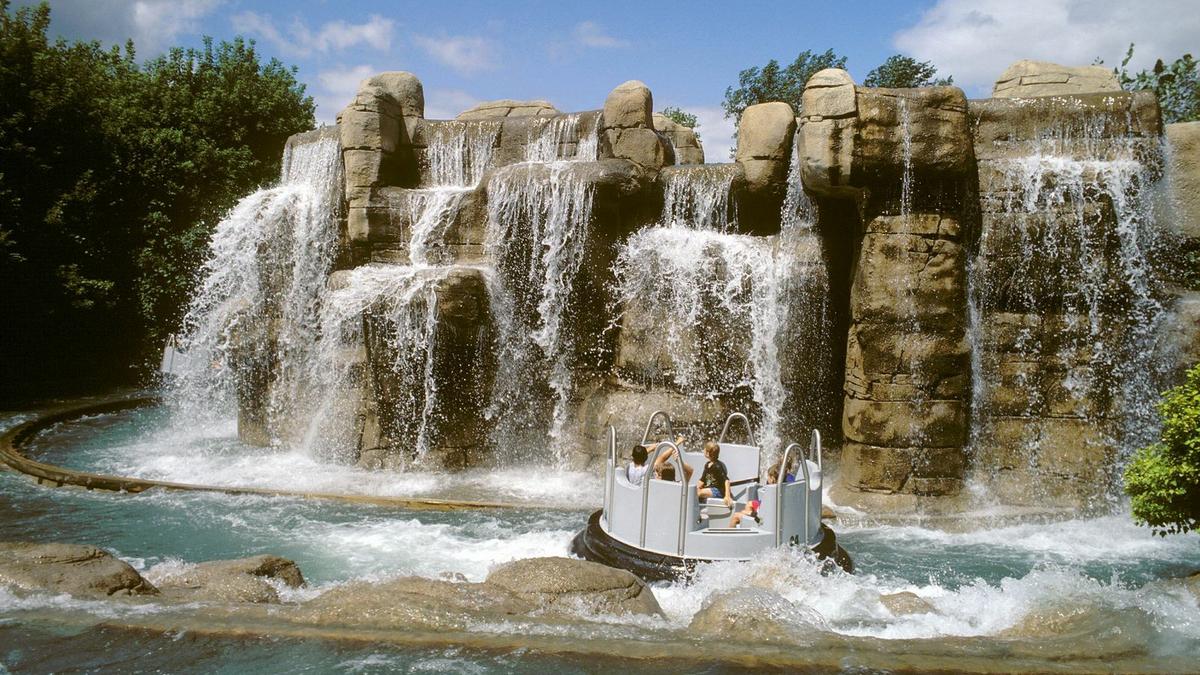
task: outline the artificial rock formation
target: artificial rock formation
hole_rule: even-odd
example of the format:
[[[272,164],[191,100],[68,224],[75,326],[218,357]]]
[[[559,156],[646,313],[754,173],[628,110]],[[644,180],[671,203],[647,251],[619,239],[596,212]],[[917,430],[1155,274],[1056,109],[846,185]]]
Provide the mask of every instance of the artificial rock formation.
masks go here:
[[[103,550],[92,546],[55,543],[0,542],[0,584],[25,591],[43,591],[68,594],[81,597],[98,597],[148,595],[157,595],[159,591],[126,563]]]
[[[821,70],[807,83],[800,117],[784,102],[751,106],[743,113],[734,163],[704,166],[695,134],[653,113],[653,95],[642,82],[628,81],[611,90],[601,110],[562,114],[546,101],[497,101],[478,105],[453,120],[425,120],[419,80],[391,72],[365,81],[337,127],[344,169],[340,243],[328,289],[363,304],[341,330],[356,335],[337,355],[345,381],[327,408],[339,410],[360,466],[403,467],[415,458],[450,468],[477,464],[490,454],[543,461],[548,450],[577,467],[603,457],[607,423],[616,427],[619,447],[639,438],[650,412],[667,409],[697,437],[714,434],[729,411],[746,410],[780,442],[800,439],[815,425],[840,455],[837,502],[892,511],[966,499],[965,480],[977,480],[1005,502],[1057,507],[1094,504],[1110,484],[1117,452],[1144,438],[1151,416],[1135,402],[1152,400],[1155,367],[1138,353],[1179,360],[1199,343],[1181,318],[1200,305],[1178,265],[1196,238],[1191,201],[1183,199],[1177,232],[1160,238],[1147,195],[1164,173],[1159,114],[1153,95],[1110,91],[1096,73],[1023,64],[1005,76],[1004,97],[970,102],[958,88],[882,89],[858,87],[844,70]],[[244,437],[270,441],[276,427],[261,395],[286,368],[278,349],[277,322],[249,328],[238,364]],[[1169,165],[1175,191],[1192,192],[1194,124],[1167,129],[1175,150]],[[350,292],[382,279],[381,291],[366,302]],[[1159,326],[1180,346],[1172,355],[1156,340]]]
[[[695,131],[691,128],[680,125],[662,114],[654,113],[653,118],[654,128],[668,139],[672,147],[675,159],[675,164],[701,164],[705,162],[703,148]]]
[[[1008,67],[995,83],[992,94],[993,98],[1023,98],[1046,96],[1078,95],[1099,92],[1121,92],[1121,85],[1112,69],[1096,65],[1070,67],[1043,61],[1021,60]]]

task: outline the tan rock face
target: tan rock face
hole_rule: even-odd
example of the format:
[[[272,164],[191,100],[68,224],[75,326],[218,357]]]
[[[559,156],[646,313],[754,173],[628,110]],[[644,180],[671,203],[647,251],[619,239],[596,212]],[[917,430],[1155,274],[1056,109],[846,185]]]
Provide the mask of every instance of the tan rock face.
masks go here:
[[[827,622],[815,609],[790,602],[776,592],[757,588],[737,588],[717,592],[708,597],[701,608],[693,617],[688,627],[689,632],[715,639],[726,640],[735,635],[740,640],[765,643],[780,642],[793,645],[800,640],[811,640],[814,634],[829,630]]]
[[[661,615],[662,611],[652,593],[641,580],[631,573],[596,563],[568,558],[549,557],[518,560],[498,567],[490,573],[485,584],[504,589],[522,598],[548,608],[565,608],[583,606],[590,611],[603,614]]]
[[[99,597],[141,595],[157,595],[159,591],[152,584],[141,577],[132,567],[103,550],[92,546],[49,543],[0,542],[0,584],[24,590],[63,593],[81,597]]]
[[[818,194],[839,197],[858,197],[859,190],[851,184],[857,104],[856,90],[853,80],[845,70],[827,69],[814,74],[807,84],[803,96],[802,124],[800,137],[803,143],[802,179],[806,188]]]
[[[456,120],[471,120],[494,119],[514,117],[553,116],[561,113],[550,102],[543,100],[525,100],[502,99],[479,103],[456,116]]]
[[[1200,121],[1170,124],[1165,126],[1165,134],[1170,147],[1168,177],[1175,208],[1172,220],[1174,226],[1181,235],[1195,241],[1200,245]]]
[[[898,593],[882,595],[879,601],[895,616],[931,613],[935,611],[933,606],[927,601],[916,594],[908,591]]]
[[[654,113],[653,122],[655,130],[665,135],[670,141],[674,150],[675,158],[675,164],[703,164],[705,160],[703,149],[698,136],[693,129],[678,124],[669,118],[658,113]]]
[[[1099,92],[1121,91],[1121,86],[1112,70],[1102,66],[1065,66],[1043,61],[1021,60],[1008,67],[995,83],[992,94],[993,98],[1022,98],[1027,97],[1069,95]]]
[[[405,117],[424,117],[424,103],[423,86],[420,80],[411,73],[403,71],[388,71],[372,76],[364,84],[376,88],[384,96],[388,98],[398,106],[399,115]]]
[[[635,128],[644,128],[653,129],[653,103],[651,91],[644,83],[636,80],[630,80],[614,88],[608,95],[604,103],[603,114],[605,127],[618,129]]]

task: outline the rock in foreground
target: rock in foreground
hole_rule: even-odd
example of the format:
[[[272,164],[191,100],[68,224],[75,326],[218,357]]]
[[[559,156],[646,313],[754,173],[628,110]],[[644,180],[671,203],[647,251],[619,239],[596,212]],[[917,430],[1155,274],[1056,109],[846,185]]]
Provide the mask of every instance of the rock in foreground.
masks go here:
[[[87,545],[49,543],[1,542],[0,547],[0,584],[16,587],[25,590],[64,593],[80,597],[98,597],[144,595],[156,595],[159,591],[130,566],[102,549]]]
[[[550,609],[570,607],[577,607],[601,614],[625,614],[662,615],[662,610],[653,594],[638,577],[627,571],[577,559],[553,557],[518,560],[498,567],[489,574],[485,584],[505,589],[524,599],[532,601]]]

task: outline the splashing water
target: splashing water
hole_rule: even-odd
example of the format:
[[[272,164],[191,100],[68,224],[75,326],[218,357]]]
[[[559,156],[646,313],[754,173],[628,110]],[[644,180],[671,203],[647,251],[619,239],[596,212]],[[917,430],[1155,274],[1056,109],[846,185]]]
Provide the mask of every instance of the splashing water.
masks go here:
[[[492,414],[501,424],[522,417],[515,409],[529,406],[531,393],[540,385],[548,386],[553,398],[549,436],[552,445],[558,448],[567,416],[572,383],[574,339],[568,327],[573,307],[573,288],[588,245],[594,189],[572,170],[572,162],[557,161],[546,164],[523,163],[500,168],[489,182],[488,221],[485,248],[496,263],[502,287],[492,294],[500,331],[500,370],[497,374],[497,389],[493,396]]]
[[[1108,470],[1118,472],[1130,451],[1155,439],[1158,421],[1153,407],[1163,372],[1155,357],[1155,336],[1166,315],[1152,264],[1163,236],[1156,224],[1154,208],[1155,171],[1137,156],[1131,142],[1096,145],[1092,140],[1051,137],[1025,157],[993,161],[995,209],[985,217],[978,256],[970,270],[971,338],[978,356],[974,361],[974,442],[979,444],[1005,414],[1022,418],[1055,417],[1084,420],[1101,435],[1097,442],[1118,451]],[[1037,472],[1038,433],[1027,433],[1021,452],[1028,460],[1028,469]],[[1029,392],[1024,400],[995,409],[1009,387]],[[1013,374],[1014,363],[1032,364]]]
[[[308,362],[318,341],[316,322],[335,252],[342,180],[339,145],[336,139],[324,138],[286,148],[280,184],[246,197],[215,227],[208,260],[202,268],[200,286],[185,316],[182,343],[191,358],[169,393],[188,422],[232,415],[238,389],[250,386],[237,378],[236,372],[273,373],[269,407],[277,419],[292,413],[306,383]]]
[[[725,232],[737,226],[737,205],[730,200],[732,182],[737,173],[737,164],[721,165],[703,165],[664,170],[662,174],[664,185],[664,202],[661,219],[663,225],[720,232]]]
[[[596,161],[599,157],[599,148],[598,125],[593,115],[589,121],[592,126],[591,133],[584,133],[581,129],[582,114],[575,113],[555,116],[541,127],[531,127],[529,140],[525,148],[525,161],[533,163],[551,163],[557,160]]]
[[[499,122],[491,121],[466,122],[458,121],[440,121],[429,124],[430,131],[425,157],[427,167],[423,177],[426,184],[432,187],[457,186],[461,187],[478,185],[484,173],[490,166],[493,151],[501,126]]]

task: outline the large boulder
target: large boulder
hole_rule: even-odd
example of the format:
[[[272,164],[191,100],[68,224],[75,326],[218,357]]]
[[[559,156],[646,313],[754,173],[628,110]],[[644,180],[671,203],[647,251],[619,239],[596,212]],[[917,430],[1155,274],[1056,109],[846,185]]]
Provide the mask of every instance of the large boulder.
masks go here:
[[[643,83],[636,80],[630,80],[619,85],[610,92],[606,98],[603,110],[605,127],[614,129],[635,128],[653,128],[653,103],[651,90]]]
[[[758,642],[780,642],[790,644],[812,642],[817,634],[831,630],[825,620],[816,610],[804,605],[792,603],[777,593],[757,588],[736,588],[716,592],[705,599],[701,609],[693,616],[688,630],[693,634],[725,640],[735,636],[739,640]]]
[[[460,629],[481,620],[504,620],[516,615],[525,615],[535,610],[537,605],[496,586],[478,583],[463,583],[420,577],[402,577],[378,583],[352,582],[334,587],[320,596],[303,604],[292,616],[292,620],[306,624],[357,627],[385,630],[437,630]]]
[[[280,600],[274,582],[296,588],[304,585],[304,578],[299,568],[293,561],[273,555],[260,555],[244,559],[209,561],[197,564],[164,563],[151,569],[147,574],[167,598],[188,601],[244,602],[251,603],[275,603]]]
[[[523,599],[552,610],[582,610],[606,615],[619,614],[661,615],[662,611],[652,592],[641,580],[630,572],[591,562],[567,558],[548,557],[518,560],[501,566],[492,571],[485,582],[488,586],[503,589]]]
[[[1023,98],[1027,97],[1073,95],[1098,92],[1121,91],[1120,84],[1113,70],[1100,66],[1065,66],[1049,62],[1030,60],[1020,60],[1008,67],[995,83],[992,94],[993,98]]]
[[[789,104],[781,102],[770,102],[750,106],[743,112],[739,122],[736,155],[736,161],[744,167],[747,189],[753,193],[776,190],[786,184],[793,139],[796,128],[796,118]]]
[[[802,96],[803,104],[799,142],[803,142],[802,163],[802,180],[807,189],[821,195],[835,197],[858,197],[859,189],[851,184],[855,130],[857,118],[857,96],[854,81],[846,71],[839,69],[825,69],[814,74],[809,80]]]
[[[512,117],[554,116],[561,113],[550,102],[543,100],[524,100],[502,99],[491,101],[482,102],[458,114],[455,119],[460,120],[474,120],[497,119]]]
[[[157,595],[158,590],[129,565],[103,550],[92,546],[54,543],[0,542],[0,584],[26,590],[62,593],[83,597],[98,597],[144,595]]]

